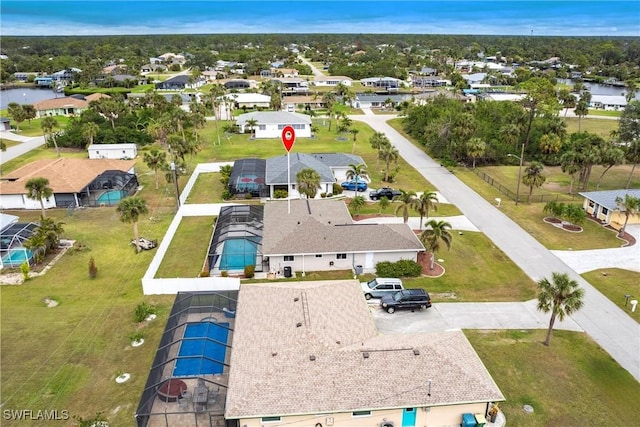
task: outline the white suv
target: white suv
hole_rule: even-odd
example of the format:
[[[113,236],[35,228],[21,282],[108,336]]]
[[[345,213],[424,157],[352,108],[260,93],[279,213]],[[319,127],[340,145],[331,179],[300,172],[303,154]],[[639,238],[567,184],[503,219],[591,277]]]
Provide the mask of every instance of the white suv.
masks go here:
[[[376,278],[368,282],[361,282],[361,286],[367,300],[374,298],[380,298],[387,294],[394,293],[404,289],[401,280],[396,278]]]

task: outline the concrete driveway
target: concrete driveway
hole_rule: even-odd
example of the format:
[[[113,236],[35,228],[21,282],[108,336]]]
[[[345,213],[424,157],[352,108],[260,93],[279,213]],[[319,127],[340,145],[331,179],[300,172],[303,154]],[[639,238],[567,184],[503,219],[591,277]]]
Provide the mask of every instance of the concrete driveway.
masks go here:
[[[524,302],[472,303],[436,303],[430,308],[422,311],[400,310],[390,314],[380,308],[378,298],[369,301],[369,306],[375,323],[380,333],[386,334],[401,333],[436,332],[454,329],[547,329],[550,315],[536,310],[537,300],[532,300]],[[568,316],[563,322],[556,321],[553,329],[559,329],[575,331],[582,331],[579,325]]]
[[[365,122],[376,131],[384,133],[398,150],[400,155],[426,179],[430,182],[450,201],[458,207],[463,214],[533,280],[537,281],[543,278],[549,278],[554,272],[565,273],[585,290],[584,305],[582,309],[573,315],[572,319],[623,367],[631,373],[636,379],[640,381],[640,325],[596,289],[561,259],[542,245],[537,240],[504,214],[493,204],[488,202],[468,187],[451,172],[429,157],[419,148],[415,146],[389,125],[386,121],[397,116],[393,115],[375,115],[366,110],[364,115],[351,115],[350,119]]]

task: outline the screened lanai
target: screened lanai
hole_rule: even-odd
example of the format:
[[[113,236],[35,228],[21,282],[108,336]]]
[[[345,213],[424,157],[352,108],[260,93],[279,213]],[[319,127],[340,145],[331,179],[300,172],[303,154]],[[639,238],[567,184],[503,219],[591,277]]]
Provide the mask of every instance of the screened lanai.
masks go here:
[[[39,226],[37,223],[30,222],[28,223],[15,223],[3,229],[0,233],[0,268],[17,268],[26,261],[31,265],[34,259],[32,251],[24,247],[24,242],[31,237]]]
[[[138,187],[137,175],[119,170],[107,170],[100,174],[87,185],[77,196],[81,206],[108,206],[118,204],[121,199],[133,194]]]
[[[269,189],[265,182],[266,174],[266,161],[263,159],[250,158],[248,159],[241,159],[234,162],[233,168],[229,180],[228,189],[231,194],[236,196],[250,194],[254,197],[269,197]]]
[[[255,271],[263,272],[263,257],[261,253],[263,229],[263,207],[255,205],[236,205],[222,207],[216,223],[208,254],[208,262],[210,274],[217,275],[222,271],[231,272],[243,272],[245,267],[251,265],[255,266]]]
[[[137,427],[222,426],[228,425],[224,419],[225,405],[228,382],[230,352],[231,354],[238,291],[221,291],[217,292],[181,292],[177,294],[136,412]]]

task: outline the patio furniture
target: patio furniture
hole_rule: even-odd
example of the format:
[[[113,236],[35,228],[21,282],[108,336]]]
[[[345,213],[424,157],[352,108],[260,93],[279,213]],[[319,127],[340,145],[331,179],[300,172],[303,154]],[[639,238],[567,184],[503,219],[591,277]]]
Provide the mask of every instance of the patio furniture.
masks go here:
[[[157,393],[159,398],[166,402],[174,402],[178,400],[183,394],[187,390],[187,386],[184,381],[177,379],[173,378],[166,381],[158,388]]]
[[[193,397],[193,407],[196,412],[201,412],[206,410],[207,406],[209,390],[205,385],[199,385],[194,388]]]

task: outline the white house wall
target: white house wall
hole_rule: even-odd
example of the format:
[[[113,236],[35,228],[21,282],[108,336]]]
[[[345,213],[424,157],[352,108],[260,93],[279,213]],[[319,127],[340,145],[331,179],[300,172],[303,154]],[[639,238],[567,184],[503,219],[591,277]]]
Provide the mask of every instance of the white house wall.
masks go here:
[[[281,138],[282,134],[282,130],[279,124],[267,124],[265,125],[259,125],[255,127],[255,138]],[[311,126],[304,124],[297,124],[305,127],[302,129],[295,129],[296,138],[302,137],[303,138],[307,138],[311,137]],[[261,129],[262,126],[265,129]]]
[[[371,415],[354,417],[352,412],[320,414],[308,414],[296,416],[284,416],[278,421],[264,421],[260,418],[246,418],[240,419],[239,425],[249,427],[277,427],[281,426],[294,427],[307,427],[316,425],[339,427],[368,427],[379,426],[384,422],[391,422],[398,427],[402,426],[403,409],[391,409],[387,410],[371,411]],[[486,403],[455,405],[440,407],[415,407],[416,415],[415,426],[426,427],[460,427],[462,420],[462,414],[467,413],[484,415],[486,408]]]
[[[294,255],[294,261],[284,261],[284,256],[270,256],[269,259],[270,272],[279,272],[283,275],[283,267],[290,266],[293,272],[325,271],[340,270],[348,270],[352,269],[356,266],[362,266],[365,273],[374,273],[376,263],[384,261],[394,262],[405,259],[416,261],[416,252],[410,251],[403,251],[401,252],[372,252],[373,256],[369,255],[369,263],[366,253],[346,254],[346,259],[338,259],[336,254],[318,254]]]
[[[7,209],[23,209],[32,210],[41,209],[40,201],[36,200],[29,199],[26,194],[18,195],[8,194],[10,195],[0,195],[0,209],[4,210]],[[55,208],[56,206],[54,197],[50,197],[49,199],[43,199],[45,209],[51,208]]]
[[[137,149],[135,148],[130,149],[114,148],[93,148],[89,150],[89,159],[120,159],[127,158],[134,159],[137,155]]]

